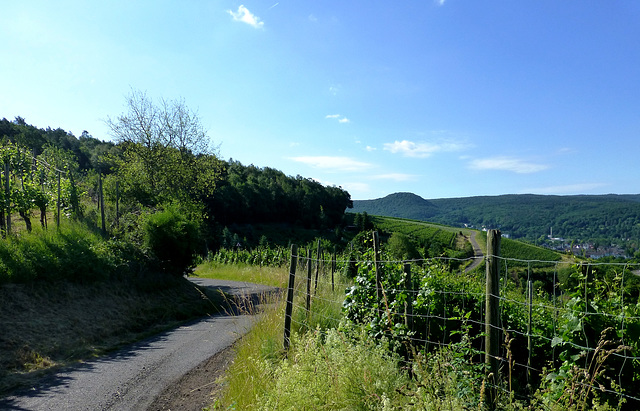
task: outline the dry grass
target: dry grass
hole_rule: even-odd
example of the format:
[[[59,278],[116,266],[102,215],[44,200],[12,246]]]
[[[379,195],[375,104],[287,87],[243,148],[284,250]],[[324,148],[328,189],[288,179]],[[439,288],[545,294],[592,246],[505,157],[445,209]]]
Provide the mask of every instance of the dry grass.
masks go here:
[[[165,279],[151,285],[139,282],[100,282],[84,285],[68,282],[49,283],[7,284],[0,286],[0,394],[21,385],[30,384],[44,373],[80,360],[93,357],[174,326],[181,321],[215,311],[210,301],[205,301],[193,285],[182,279]]]

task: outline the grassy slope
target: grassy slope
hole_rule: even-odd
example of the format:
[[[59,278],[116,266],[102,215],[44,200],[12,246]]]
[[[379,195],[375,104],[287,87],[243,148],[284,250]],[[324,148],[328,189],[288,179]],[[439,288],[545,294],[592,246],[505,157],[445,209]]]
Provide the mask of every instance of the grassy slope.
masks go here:
[[[217,311],[210,301],[203,300],[201,293],[185,279],[170,279],[162,284],[136,283],[129,281],[98,282],[90,284],[80,284],[69,282],[20,284],[4,284],[0,288],[0,394],[21,385],[29,384],[46,372],[83,359],[91,358],[172,327],[185,320]]]
[[[122,257],[127,255],[126,249],[117,256],[118,249],[106,245],[103,239],[80,224],[67,222],[58,230],[52,227],[47,231],[34,227],[34,233],[28,234],[16,224],[14,237],[0,241],[0,395],[18,386],[30,384],[44,373],[80,360],[93,357],[174,326],[179,322],[217,311],[215,300],[220,296],[212,295],[208,301],[193,284],[182,278],[132,272]]]

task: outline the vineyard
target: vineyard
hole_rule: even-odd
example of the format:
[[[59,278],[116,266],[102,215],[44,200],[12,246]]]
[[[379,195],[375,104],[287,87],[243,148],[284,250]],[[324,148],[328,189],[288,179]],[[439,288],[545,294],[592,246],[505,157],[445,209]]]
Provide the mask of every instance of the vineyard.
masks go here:
[[[33,209],[38,210],[40,214],[40,224],[44,228],[48,225],[47,216],[47,211],[54,206],[56,211],[56,222],[59,223],[61,212],[68,215],[79,213],[79,193],[70,170],[74,168],[73,159],[64,151],[48,145],[39,156],[35,156],[24,148],[10,142],[0,146],[0,159],[3,165],[2,170],[2,187],[0,193],[0,228],[4,236],[12,230],[11,217],[13,213],[18,213],[24,222],[27,231],[31,231],[33,226],[31,221]]]
[[[425,365],[443,367],[432,362],[447,356],[447,381],[456,380],[454,386],[444,386],[445,381],[437,382],[430,389],[407,393],[397,399],[399,407],[409,397],[414,405],[425,399],[429,391],[455,397],[455,403],[466,408],[488,406],[503,409],[592,409],[637,409],[640,404],[640,393],[635,383],[640,376],[640,282],[634,272],[640,267],[624,264],[573,263],[556,259],[543,261],[494,255],[499,291],[494,294],[486,290],[487,276],[482,270],[464,274],[458,271],[450,272],[450,257],[427,258],[409,262],[392,260],[372,237],[367,237],[357,253],[334,256],[310,247],[306,250],[293,247],[290,256],[281,249],[260,253],[270,259],[254,257],[253,261],[283,266],[285,259],[291,258],[290,276],[291,312],[285,315],[285,347],[289,343],[286,323],[293,323],[298,330],[314,331],[314,325],[305,325],[310,318],[327,317],[324,306],[334,303],[342,306],[341,318],[334,318],[333,323],[347,322],[363,326],[369,337],[381,343],[387,340],[389,349],[397,356],[401,369],[413,369],[413,387],[424,387]],[[487,321],[488,300],[497,301],[498,323]],[[498,332],[497,351],[491,353],[487,339],[489,329]],[[323,289],[336,289],[333,302]],[[489,372],[492,360],[498,365],[494,374]],[[336,331],[323,330],[329,340]],[[242,257],[243,263],[250,263],[252,258]]]

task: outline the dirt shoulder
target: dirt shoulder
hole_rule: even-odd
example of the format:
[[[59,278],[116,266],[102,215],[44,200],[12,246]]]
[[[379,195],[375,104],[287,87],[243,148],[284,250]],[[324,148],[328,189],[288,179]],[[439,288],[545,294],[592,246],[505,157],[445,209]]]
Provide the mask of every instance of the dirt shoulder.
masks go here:
[[[150,411],[201,411],[203,408],[213,404],[220,394],[224,384],[222,378],[235,357],[236,352],[234,346],[232,346],[216,354],[193,369],[173,384],[168,387],[158,396],[147,410]]]

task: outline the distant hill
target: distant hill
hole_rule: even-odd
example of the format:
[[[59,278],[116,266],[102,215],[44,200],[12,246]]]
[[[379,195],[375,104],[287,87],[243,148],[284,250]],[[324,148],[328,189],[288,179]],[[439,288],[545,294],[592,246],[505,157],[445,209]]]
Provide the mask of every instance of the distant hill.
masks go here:
[[[365,211],[372,215],[376,215],[405,218],[425,221],[434,216],[438,213],[438,209],[435,205],[419,196],[412,193],[397,193],[391,194],[383,198],[372,200],[359,200],[353,201],[354,205],[353,213]]]
[[[365,211],[370,214],[413,219],[434,222],[459,227],[467,226],[475,228],[497,228],[515,238],[522,238],[533,241],[545,238],[553,229],[553,237],[562,237],[573,240],[598,242],[602,244],[610,242],[628,242],[640,244],[640,195],[589,195],[567,196],[535,195],[515,195],[485,196],[427,200],[411,193],[395,193],[379,199],[371,200],[354,200],[351,212],[356,213]]]

